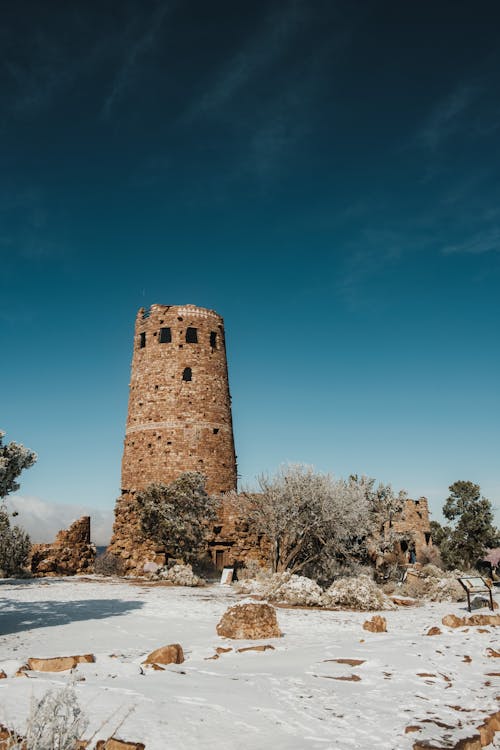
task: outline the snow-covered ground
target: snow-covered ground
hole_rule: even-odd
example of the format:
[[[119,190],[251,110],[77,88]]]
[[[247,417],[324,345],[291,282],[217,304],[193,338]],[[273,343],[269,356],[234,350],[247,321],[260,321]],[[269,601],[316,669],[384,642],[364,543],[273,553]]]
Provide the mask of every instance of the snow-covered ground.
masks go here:
[[[68,579],[0,580],[0,667],[9,677],[0,681],[0,722],[22,731],[32,695],[39,697],[49,689],[75,681],[79,701],[91,720],[86,736],[100,728],[96,737],[120,736],[124,739],[144,742],[147,750],[185,750],[189,748],[288,750],[308,748],[353,748],[393,750],[411,748],[416,739],[428,738],[440,742],[474,734],[474,728],[488,715],[499,709],[500,660],[488,656],[487,648],[500,649],[497,627],[452,630],[441,625],[441,618],[447,613],[466,614],[465,604],[435,604],[380,613],[386,618],[388,633],[373,634],[362,629],[362,623],[374,613],[338,612],[297,609],[277,609],[283,638],[260,641],[229,641],[216,636],[216,624],[227,607],[242,599],[229,587],[212,586],[195,589],[141,585],[107,579]],[[28,673],[28,678],[13,675],[28,658],[90,653],[95,654],[96,663],[80,664],[72,673]],[[140,668],[145,656],[159,646],[179,642],[187,658],[182,665],[168,665],[163,672]],[[274,651],[236,653],[238,647],[271,642]],[[209,661],[217,646],[231,646],[233,650]],[[358,659],[364,662],[356,667],[334,661],[339,658]],[[438,625],[442,635],[425,636],[429,628]],[[407,726],[420,727],[419,731],[405,733]]]

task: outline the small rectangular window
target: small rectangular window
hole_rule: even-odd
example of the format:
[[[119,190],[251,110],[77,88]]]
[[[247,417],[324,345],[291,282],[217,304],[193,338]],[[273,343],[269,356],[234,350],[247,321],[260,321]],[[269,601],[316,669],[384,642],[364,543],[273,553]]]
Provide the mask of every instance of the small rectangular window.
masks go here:
[[[192,327],[188,327],[186,331],[186,342],[189,343],[197,343],[198,341],[197,332],[197,328]]]
[[[140,348],[144,348],[146,345],[146,334],[147,333],[144,332],[140,333],[139,342],[139,344]]]
[[[210,347],[213,349],[215,349],[217,345],[217,336],[216,332],[212,332],[214,331],[210,332]]]
[[[161,329],[160,327],[159,343],[169,343],[172,341],[171,334],[171,328],[169,327],[162,327]]]

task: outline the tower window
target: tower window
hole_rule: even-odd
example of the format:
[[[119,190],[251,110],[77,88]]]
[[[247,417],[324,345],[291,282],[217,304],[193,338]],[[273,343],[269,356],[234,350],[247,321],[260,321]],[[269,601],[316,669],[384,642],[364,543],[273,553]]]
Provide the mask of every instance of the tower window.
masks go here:
[[[183,381],[188,382],[192,380],[192,372],[191,368],[187,367],[186,367],[183,372],[182,379]]]
[[[217,336],[216,332],[212,332],[214,331],[210,332],[210,346],[212,349],[216,348],[217,342]]]
[[[140,348],[144,348],[146,345],[146,334],[145,332],[141,332],[139,336],[139,346]]]
[[[213,428],[213,434],[215,435],[219,433],[219,428]]]
[[[172,341],[171,332],[171,328],[169,327],[162,327],[161,329],[160,327],[159,343],[169,343]]]
[[[186,330],[186,342],[189,343],[198,343],[197,328],[192,327],[188,327]]]

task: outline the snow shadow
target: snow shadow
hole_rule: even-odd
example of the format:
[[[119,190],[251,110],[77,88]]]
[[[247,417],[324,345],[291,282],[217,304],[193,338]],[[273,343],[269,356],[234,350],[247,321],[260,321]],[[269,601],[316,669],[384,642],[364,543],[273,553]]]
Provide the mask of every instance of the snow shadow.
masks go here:
[[[87,620],[95,620],[123,615],[143,607],[143,603],[135,601],[127,601],[112,599],[96,599],[68,601],[42,601],[22,602],[6,599],[1,602],[0,617],[0,636],[38,628],[56,626]]]

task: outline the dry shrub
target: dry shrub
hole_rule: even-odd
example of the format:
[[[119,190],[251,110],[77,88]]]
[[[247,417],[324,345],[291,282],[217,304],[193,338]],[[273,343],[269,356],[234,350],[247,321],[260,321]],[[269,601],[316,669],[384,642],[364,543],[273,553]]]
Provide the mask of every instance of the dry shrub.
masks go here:
[[[123,577],[125,574],[125,566],[122,558],[110,552],[107,551],[96,557],[94,565],[94,572],[99,575],[108,576],[114,576]]]
[[[439,602],[444,601],[451,601],[456,602],[465,601],[466,597],[466,593],[456,578],[465,575],[460,571],[444,571],[432,564],[427,564],[422,569],[419,576],[409,575],[401,588],[401,593],[407,596]]]
[[[59,690],[50,690],[40,699],[32,698],[27,724],[25,740],[13,746],[12,750],[73,750],[80,739],[88,724],[88,720],[79,705],[74,687],[69,686]]]
[[[381,589],[379,589],[373,580],[364,574],[359,576],[347,578],[341,578],[334,582],[324,593],[322,597],[321,602],[324,607],[335,608],[341,609],[346,608],[364,611],[389,610],[396,609],[396,606]]]
[[[242,581],[237,588],[240,593],[257,595],[270,601],[280,602],[292,605],[311,606],[321,606],[322,589],[316,582],[308,578],[286,572],[267,575],[261,573],[257,579],[250,579]]]
[[[182,586],[195,587],[203,584],[202,579],[195,575],[190,564],[185,565],[181,564],[176,564],[170,567],[164,568],[158,571],[157,576],[163,580],[170,581],[175,585]]]
[[[424,551],[419,554],[419,561],[425,566],[430,564],[442,570],[444,567],[439,548],[437,546],[433,546],[428,548]]]

